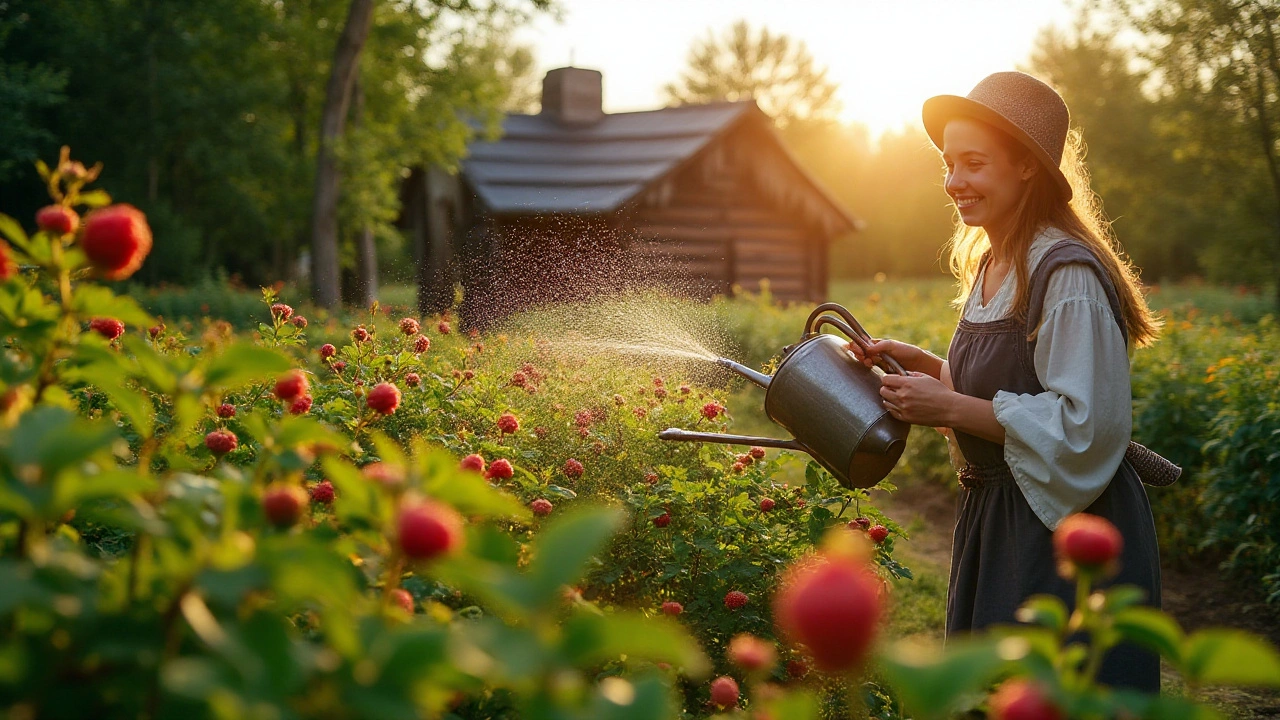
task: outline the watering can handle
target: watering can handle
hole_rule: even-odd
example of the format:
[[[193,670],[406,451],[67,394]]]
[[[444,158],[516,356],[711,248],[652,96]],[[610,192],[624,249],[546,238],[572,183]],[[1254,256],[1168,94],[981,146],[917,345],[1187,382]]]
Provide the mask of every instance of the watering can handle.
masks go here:
[[[815,333],[820,326],[826,324],[835,327],[866,351],[872,343],[872,338],[848,310],[839,304],[833,303],[825,303],[815,308],[806,322],[805,331],[806,335]],[[907,371],[893,358],[883,354],[878,365],[886,372],[907,375]],[[847,323],[829,316],[828,312],[834,312],[841,316]]]

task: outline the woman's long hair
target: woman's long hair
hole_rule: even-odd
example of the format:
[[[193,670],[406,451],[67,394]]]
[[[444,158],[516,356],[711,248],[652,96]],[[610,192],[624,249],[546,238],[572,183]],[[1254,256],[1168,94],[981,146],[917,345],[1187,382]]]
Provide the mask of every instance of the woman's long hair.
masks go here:
[[[1045,226],[1056,227],[1089,248],[1105,268],[1119,297],[1121,311],[1130,342],[1137,347],[1147,346],[1157,338],[1161,322],[1150,310],[1142,293],[1138,277],[1112,230],[1110,222],[1103,213],[1101,200],[1092,190],[1084,160],[1084,146],[1080,132],[1074,128],[1068,136],[1060,167],[1073,189],[1073,200],[1065,202],[1051,173],[1042,169],[1034,174],[1013,213],[1010,234],[1002,248],[1003,257],[997,260],[1011,260],[1016,273],[1017,289],[1013,304],[1013,315],[1025,320],[1030,301],[1029,272],[1026,261],[1030,246]],[[992,249],[984,228],[966,226],[957,214],[955,231],[949,242],[951,270],[958,280],[959,290],[955,305],[962,307],[972,291],[983,259]],[[1029,150],[1006,133],[992,128],[1002,140],[1014,163],[1031,154]],[[1031,328],[1030,338],[1034,338],[1038,328]]]

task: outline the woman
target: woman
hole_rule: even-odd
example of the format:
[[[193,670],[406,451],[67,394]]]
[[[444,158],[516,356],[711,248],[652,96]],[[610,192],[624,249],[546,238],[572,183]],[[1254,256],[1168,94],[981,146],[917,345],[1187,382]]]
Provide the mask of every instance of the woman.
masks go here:
[[[1145,588],[1151,605],[1160,605],[1160,573],[1154,526],[1147,496],[1132,466],[1124,458],[1131,431],[1131,400],[1127,346],[1149,344],[1158,330],[1130,266],[1120,255],[1080,162],[1078,135],[1069,138],[1068,107],[1053,89],[1027,74],[1008,72],[985,77],[967,97],[939,96],[924,103],[923,122],[946,165],[946,189],[960,217],[951,244],[951,266],[959,280],[962,317],[945,360],[915,346],[887,339],[872,344],[864,363],[889,354],[911,372],[909,376],[886,375],[880,392],[891,415],[914,424],[946,428],[962,469],[947,606],[947,635],[1014,621],[1015,610],[1032,594],[1053,593],[1073,605],[1073,587],[1056,574],[1051,533],[1067,515],[1081,511],[1106,517],[1120,529],[1124,539],[1120,573],[1112,582]],[[1159,659],[1134,647],[1119,647],[1108,655],[1098,679],[1105,684],[1154,692],[1159,690]]]

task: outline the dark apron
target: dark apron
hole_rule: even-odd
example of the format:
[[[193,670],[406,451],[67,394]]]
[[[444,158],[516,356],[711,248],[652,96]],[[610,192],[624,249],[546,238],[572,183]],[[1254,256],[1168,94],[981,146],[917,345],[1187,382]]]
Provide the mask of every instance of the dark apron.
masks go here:
[[[1033,511],[1005,464],[1003,446],[956,430],[955,438],[969,465],[998,472],[978,473],[980,480],[963,483],[959,493],[947,603],[946,629],[948,636],[993,625],[1014,623],[1016,609],[1033,594],[1051,594],[1060,597],[1071,609],[1074,605],[1074,584],[1057,576],[1051,533]],[[1091,267],[1107,291],[1113,314],[1127,338],[1117,295],[1104,268],[1092,253],[1081,243],[1067,239],[1052,246],[1031,276],[1031,298],[1026,321],[1011,317],[982,324],[961,319],[948,353],[950,373],[957,392],[991,401],[1000,389],[1017,394],[1044,393],[1034,371],[1034,342],[1027,341],[1028,327],[1038,326],[1048,279],[1055,269],[1076,262]],[[1121,531],[1124,541],[1119,575],[1104,584],[1136,585],[1146,591],[1149,605],[1160,608],[1160,569],[1155,529],[1148,499],[1134,469],[1125,460],[1099,498],[1083,512],[1106,517]],[[1151,692],[1159,692],[1159,657],[1134,646],[1118,646],[1106,656],[1098,677],[1102,684]]]

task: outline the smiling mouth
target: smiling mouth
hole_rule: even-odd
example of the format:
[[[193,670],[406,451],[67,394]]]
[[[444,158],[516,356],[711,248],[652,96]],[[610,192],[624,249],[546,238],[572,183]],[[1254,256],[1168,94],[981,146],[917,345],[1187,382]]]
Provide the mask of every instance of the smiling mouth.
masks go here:
[[[957,208],[962,209],[971,207],[980,201],[982,198],[976,198],[968,197],[966,198],[955,198],[954,202]]]

